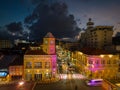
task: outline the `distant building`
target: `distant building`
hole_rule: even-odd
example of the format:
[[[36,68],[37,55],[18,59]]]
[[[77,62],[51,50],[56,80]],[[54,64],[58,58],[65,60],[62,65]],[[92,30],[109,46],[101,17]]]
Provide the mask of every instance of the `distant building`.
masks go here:
[[[83,45],[82,47],[90,47],[100,49],[105,49],[103,48],[107,45],[112,45],[112,40],[113,30],[113,26],[94,26],[94,24],[91,20],[90,18],[87,24],[87,27],[86,32],[82,33],[81,36],[81,40],[80,40]]]
[[[118,32],[114,38],[113,36],[113,40],[112,40],[114,45],[120,45],[120,32]]]
[[[23,78],[23,56],[21,55],[16,55],[13,60],[13,62],[9,64],[9,80],[22,80]]]
[[[29,42],[25,40],[22,40],[18,39],[14,41],[14,44],[17,45],[22,43],[23,44],[28,44]]]
[[[80,43],[76,42],[66,42],[63,44],[63,48],[67,50],[74,51],[79,49]]]
[[[24,56],[24,79],[29,81],[30,80],[40,81],[47,80],[55,79],[57,73],[56,58],[57,60],[55,45],[55,38],[52,34],[52,33],[49,32],[43,39],[43,44],[36,47],[32,47],[28,50],[26,52]]]
[[[8,69],[10,64],[13,62],[16,57],[16,55],[11,55],[7,54],[9,55],[1,55],[0,58],[0,81],[9,81],[9,69]]]
[[[0,40],[0,49],[5,48],[12,48],[12,44],[10,40]]]

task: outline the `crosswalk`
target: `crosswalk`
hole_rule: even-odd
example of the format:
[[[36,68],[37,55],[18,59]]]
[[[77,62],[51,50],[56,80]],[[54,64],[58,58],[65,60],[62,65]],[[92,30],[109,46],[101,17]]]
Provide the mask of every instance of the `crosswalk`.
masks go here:
[[[85,76],[80,74],[59,74],[60,79],[85,79]]]

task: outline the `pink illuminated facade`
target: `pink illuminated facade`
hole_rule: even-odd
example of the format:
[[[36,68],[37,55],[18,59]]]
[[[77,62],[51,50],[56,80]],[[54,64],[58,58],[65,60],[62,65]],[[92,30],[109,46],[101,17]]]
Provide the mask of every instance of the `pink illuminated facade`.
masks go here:
[[[112,79],[116,78],[116,77],[118,70],[118,59],[119,61],[118,56],[114,55],[111,55],[107,54],[105,55],[88,55],[87,58],[87,63],[85,67],[85,71],[86,75],[90,78],[103,78],[107,79],[110,78],[108,79],[112,78],[110,79],[114,78]]]
[[[38,81],[51,80],[56,78],[57,72],[56,60],[57,58],[56,59],[55,43],[55,39],[53,35],[51,35],[53,34],[49,32],[43,39],[43,44],[41,46],[37,47],[32,47],[28,50],[27,51],[25,55],[24,56],[24,76],[25,80],[31,81],[29,80]]]
[[[86,76],[86,77],[91,79],[92,78],[96,78],[96,79],[100,78],[107,79],[116,79],[119,71],[118,72],[119,68],[119,62],[118,64],[119,60],[119,55],[108,54],[92,55],[88,55],[83,53],[79,51],[77,51],[73,53],[71,59],[72,57],[72,61],[70,61],[74,63],[75,62],[76,67],[78,67],[80,73],[81,73]]]

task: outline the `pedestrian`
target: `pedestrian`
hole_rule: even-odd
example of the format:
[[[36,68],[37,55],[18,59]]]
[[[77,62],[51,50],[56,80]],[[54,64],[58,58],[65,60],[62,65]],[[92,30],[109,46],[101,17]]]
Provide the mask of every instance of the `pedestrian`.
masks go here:
[[[76,84],[75,86],[75,90],[78,90],[78,88]]]

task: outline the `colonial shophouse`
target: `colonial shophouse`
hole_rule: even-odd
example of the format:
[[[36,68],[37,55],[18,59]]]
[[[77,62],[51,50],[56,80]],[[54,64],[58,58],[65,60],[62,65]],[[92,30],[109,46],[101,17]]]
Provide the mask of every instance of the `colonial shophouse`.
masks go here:
[[[104,54],[92,55],[88,55],[83,53],[79,51],[75,51],[77,52],[72,53],[72,62],[75,63],[75,64],[78,68],[80,73],[81,73],[88,77],[89,78],[100,78],[109,79],[113,79],[117,78],[117,75],[119,71],[118,72],[119,67],[118,63],[119,61],[119,57],[118,55],[108,54]]]
[[[53,34],[49,32],[43,39],[43,44],[39,46],[35,47],[30,47],[30,49],[26,51],[25,55],[24,56],[24,79],[29,81],[30,80],[37,81],[50,80],[55,78],[57,73],[56,62],[57,57],[56,54],[55,43],[55,39],[53,35],[51,35]]]

